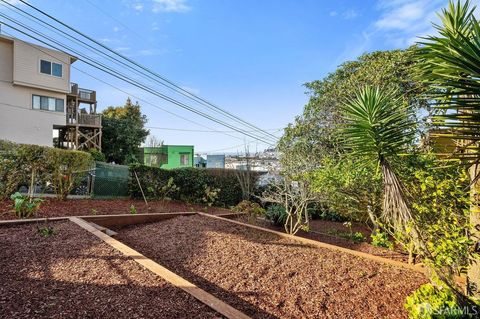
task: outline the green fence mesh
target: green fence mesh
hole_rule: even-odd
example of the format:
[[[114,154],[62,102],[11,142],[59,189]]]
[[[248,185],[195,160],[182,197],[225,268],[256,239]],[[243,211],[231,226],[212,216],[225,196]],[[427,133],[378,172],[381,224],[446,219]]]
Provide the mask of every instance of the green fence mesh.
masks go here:
[[[128,187],[130,176],[128,166],[121,165],[109,164],[102,162],[96,162],[95,174],[94,175],[92,197],[97,198],[104,198],[125,197],[129,197]]]

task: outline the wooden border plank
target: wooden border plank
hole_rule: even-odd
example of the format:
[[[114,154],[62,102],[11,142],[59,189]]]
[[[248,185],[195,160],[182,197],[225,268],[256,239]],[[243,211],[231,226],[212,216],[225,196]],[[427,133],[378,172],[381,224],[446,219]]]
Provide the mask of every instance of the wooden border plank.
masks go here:
[[[126,256],[131,258],[144,267],[169,282],[174,286],[183,290],[227,318],[238,319],[249,319],[250,317],[203,290],[157,263],[141,254],[135,250],[115,239],[98,230],[92,226],[86,221],[78,217],[70,217],[69,220],[96,236],[106,243]]]

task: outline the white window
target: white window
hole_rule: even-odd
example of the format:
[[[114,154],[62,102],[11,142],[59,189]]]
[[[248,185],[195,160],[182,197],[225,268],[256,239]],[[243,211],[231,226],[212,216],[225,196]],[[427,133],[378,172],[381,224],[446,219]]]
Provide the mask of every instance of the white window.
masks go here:
[[[189,153],[180,153],[180,165],[183,166],[187,166],[189,165],[189,161],[190,155]]]
[[[58,63],[52,62],[45,60],[40,60],[40,72],[44,74],[50,75],[58,77],[62,77],[63,75],[63,65]]]
[[[64,100],[51,97],[41,96],[37,95],[33,95],[32,98],[32,108],[37,110],[41,110],[59,112],[64,112]]]

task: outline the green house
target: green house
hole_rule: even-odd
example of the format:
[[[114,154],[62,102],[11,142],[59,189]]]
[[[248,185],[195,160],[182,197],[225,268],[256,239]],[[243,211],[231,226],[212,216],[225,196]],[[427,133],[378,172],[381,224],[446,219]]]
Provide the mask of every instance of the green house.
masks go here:
[[[186,167],[194,167],[194,147],[187,145],[163,145],[160,147],[144,147],[139,149],[139,159],[144,165],[158,167],[165,169],[170,169]]]

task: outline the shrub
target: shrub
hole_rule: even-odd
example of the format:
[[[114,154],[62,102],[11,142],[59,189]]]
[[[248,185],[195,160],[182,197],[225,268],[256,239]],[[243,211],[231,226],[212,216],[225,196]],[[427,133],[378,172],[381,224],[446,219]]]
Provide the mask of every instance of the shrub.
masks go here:
[[[390,249],[390,250],[394,248],[393,244],[389,239],[388,233],[382,232],[377,229],[371,235],[372,242],[370,243],[374,246],[378,247],[382,247]]]
[[[284,206],[277,204],[273,204],[268,207],[265,214],[265,218],[270,221],[275,225],[278,226],[284,226],[286,221],[287,215],[286,211],[284,207]]]
[[[246,200],[244,200],[232,209],[235,212],[241,213],[245,213],[247,215],[249,222],[255,222],[255,221],[259,216],[263,216],[265,213],[265,209],[261,207],[258,203],[253,202]]]
[[[16,194],[11,195],[11,198],[14,202],[14,209],[15,213],[18,218],[28,218],[35,214],[38,210],[43,200],[39,198],[29,198],[23,195],[18,192],[14,193]]]
[[[94,161],[105,162],[106,162],[106,158],[104,154],[96,149],[92,149],[88,150],[88,152],[91,156]]]
[[[462,318],[466,317],[462,313],[462,309],[458,306],[456,297],[450,289],[443,287],[438,288],[430,284],[424,284],[409,296],[407,298],[404,306],[409,314],[409,318],[418,319],[441,318]]]
[[[92,156],[89,153],[77,151],[71,151],[49,148],[46,149],[47,159],[47,169],[51,174],[51,183],[56,195],[60,199],[65,199],[75,187],[77,185],[81,182],[85,172],[91,169],[93,164]]]
[[[218,192],[219,194],[220,189],[216,188],[213,188],[207,185],[204,185],[204,195],[202,199],[202,201],[208,205],[209,207],[213,205],[216,201],[218,197]]]
[[[75,187],[79,185],[88,170],[92,168],[93,162],[92,157],[89,153],[83,152],[58,149],[34,145],[18,144],[4,141],[0,141],[0,198],[7,198],[22,185],[27,185],[30,187],[40,185],[45,189],[47,185],[51,186],[59,198],[64,199]]]
[[[132,177],[129,186],[129,192],[131,197],[136,198],[142,198],[141,192],[133,172],[136,172],[146,196],[151,199],[162,199],[164,195],[162,189],[163,186],[167,185],[170,178],[172,178],[172,183],[178,188],[173,191],[169,192],[168,196],[174,200],[181,200],[190,203],[205,203],[206,187],[209,187],[211,191],[218,188],[218,195],[213,202],[212,205],[227,207],[235,206],[242,201],[242,190],[238,180],[233,170],[219,169],[185,168],[175,169],[169,170],[141,165],[131,165],[130,170]]]

